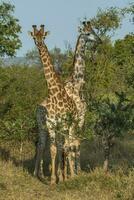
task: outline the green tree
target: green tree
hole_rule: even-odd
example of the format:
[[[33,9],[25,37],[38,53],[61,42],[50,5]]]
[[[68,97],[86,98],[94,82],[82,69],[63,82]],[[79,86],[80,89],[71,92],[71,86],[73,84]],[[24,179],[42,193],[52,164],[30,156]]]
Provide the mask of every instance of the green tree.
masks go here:
[[[130,3],[129,6],[126,7],[121,9],[121,12],[124,17],[127,15],[130,15],[130,21],[133,22],[134,22],[134,3]],[[131,21],[131,19],[132,19],[132,20]]]
[[[114,33],[117,29],[121,27],[122,19],[123,21],[121,10],[115,8],[111,8],[104,11],[99,10],[96,16],[91,21],[92,25],[96,30],[97,34],[99,34],[103,42],[99,46],[90,44],[86,54],[86,82],[84,90],[85,92],[85,97],[87,105],[87,110],[85,124],[85,136],[90,139],[91,135],[95,136],[99,135],[103,141],[102,145],[104,149],[105,159],[104,165],[104,169],[107,170],[108,166],[109,155],[111,147],[111,142],[114,137],[121,137],[121,135],[127,133],[128,129],[131,128],[130,123],[134,120],[129,120],[133,118],[133,105],[133,96],[134,92],[133,81],[133,65],[134,61],[133,50],[133,34],[126,35],[124,39],[117,40],[115,43],[112,42],[111,33]],[[123,94],[126,94],[128,97],[130,102],[128,102],[123,98]],[[116,91],[118,94],[122,94],[122,98],[120,95],[116,97],[115,95]],[[125,110],[121,109],[126,106]]]
[[[92,44],[89,45],[89,52],[87,49],[86,60],[86,86],[85,84],[86,95],[88,95],[87,99],[92,98],[90,97],[95,98],[105,95],[105,94],[109,96],[111,93],[115,92],[115,88],[120,85],[120,86],[119,90],[122,91],[122,84],[119,84],[118,81],[116,74],[117,70],[113,56],[114,48],[113,44],[111,40],[111,37],[116,30],[121,26],[122,18],[122,16],[119,9],[111,7],[111,8],[104,10],[99,9],[95,17],[94,17],[90,20],[93,27],[96,31],[97,34],[99,35],[103,42],[100,45]]]
[[[93,26],[97,31],[97,35],[98,34],[105,37],[108,34],[112,32],[115,33],[113,32],[119,28],[121,24],[121,20],[122,16],[120,11],[119,9],[115,7],[110,7],[112,8],[109,8],[105,10],[99,9],[95,17],[91,19],[91,22]]]
[[[62,67],[66,59],[66,54],[64,53],[62,53],[61,49],[57,47],[54,47],[50,52],[52,59],[52,61],[55,67],[56,72],[59,74],[61,74],[62,70]]]
[[[33,48],[33,49],[28,51],[25,56],[27,61],[27,65],[32,66],[34,66],[40,68],[42,67],[41,59],[40,59],[38,50],[36,49],[38,48]]]
[[[0,2],[0,56],[2,57],[6,55],[9,56],[14,56],[16,52],[16,50],[20,48],[21,46],[21,42],[19,38],[19,34],[21,31],[21,27],[20,27],[18,19],[15,18],[13,14],[14,14],[14,11],[15,7],[9,3],[2,2],[1,4]]]
[[[134,117],[134,104],[133,104],[127,99],[125,94],[123,92],[121,93],[116,93],[115,100],[115,102],[108,98],[106,99],[101,99],[97,102],[95,102],[92,106],[93,111],[96,112],[96,118],[93,129],[94,129],[94,133],[101,138],[102,144],[104,151],[104,158],[105,156],[104,162],[104,166],[103,166],[105,171],[108,171],[110,150],[113,145],[113,144],[112,140],[117,137],[121,137],[129,131],[133,129]]]
[[[8,68],[0,68],[0,109],[0,139],[13,140],[21,142],[25,140],[30,138],[30,135],[32,136],[31,140],[35,139],[34,138],[34,134],[31,135],[32,132],[36,126],[35,116],[35,112],[37,104],[41,102],[47,95],[47,91],[46,84],[44,77],[44,74],[39,70],[33,67],[29,68],[23,67],[12,67]]]
[[[126,89],[125,90],[129,92],[132,97],[134,97],[133,95],[134,83],[134,34],[129,34],[125,36],[124,39],[120,39],[116,41],[115,40],[114,51],[114,58],[113,58],[118,69],[117,71],[118,79],[122,80],[122,81],[126,87]]]
[[[61,75],[61,79],[63,79],[63,80],[68,77],[71,73],[73,69],[72,64],[73,66],[73,53],[71,48],[69,47],[71,46],[67,46],[65,51],[63,53],[60,48],[56,47],[50,50],[50,54],[55,68],[56,73]],[[34,66],[38,68],[42,68],[42,64],[39,55],[38,51],[35,47],[34,49],[30,50],[26,53],[27,65],[32,66]]]

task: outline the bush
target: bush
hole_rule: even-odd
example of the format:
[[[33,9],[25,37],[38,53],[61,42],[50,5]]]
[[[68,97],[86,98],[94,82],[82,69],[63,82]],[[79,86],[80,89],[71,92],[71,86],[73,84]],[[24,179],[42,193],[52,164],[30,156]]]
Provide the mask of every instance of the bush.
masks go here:
[[[37,104],[41,102],[45,97],[47,94],[46,83],[42,71],[34,68],[21,67],[13,66],[15,67],[5,68],[0,68],[0,86],[1,84],[0,93],[1,98],[0,105],[0,126],[1,130],[0,139],[13,140],[11,139],[18,140],[23,140],[27,139],[32,136],[33,137],[31,134],[35,131],[36,125],[35,116],[35,112]]]

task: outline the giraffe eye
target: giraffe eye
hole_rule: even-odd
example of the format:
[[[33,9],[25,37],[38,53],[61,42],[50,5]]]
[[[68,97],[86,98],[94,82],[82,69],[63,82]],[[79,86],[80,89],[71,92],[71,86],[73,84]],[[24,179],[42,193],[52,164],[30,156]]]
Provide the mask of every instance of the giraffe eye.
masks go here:
[[[86,23],[86,21],[83,21],[82,24],[85,25]]]

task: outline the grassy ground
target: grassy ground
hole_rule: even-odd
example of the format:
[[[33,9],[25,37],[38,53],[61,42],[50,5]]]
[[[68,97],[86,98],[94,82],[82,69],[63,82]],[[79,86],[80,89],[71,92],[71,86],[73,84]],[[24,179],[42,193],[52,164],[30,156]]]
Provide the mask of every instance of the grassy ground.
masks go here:
[[[48,180],[45,184],[41,182],[32,176],[34,163],[34,147],[31,143],[24,144],[21,156],[19,150],[19,145],[11,144],[0,144],[0,200],[38,200],[77,200],[117,200],[133,200],[134,198],[134,141],[132,137],[122,141],[117,141],[112,153],[111,158],[111,172],[105,175],[103,171],[100,167],[103,161],[103,157],[99,142],[97,141],[83,142],[81,150],[82,156],[81,160],[83,169],[90,170],[88,173],[83,171],[82,174],[72,180],[69,180],[64,183],[61,183],[55,186],[50,186]]]

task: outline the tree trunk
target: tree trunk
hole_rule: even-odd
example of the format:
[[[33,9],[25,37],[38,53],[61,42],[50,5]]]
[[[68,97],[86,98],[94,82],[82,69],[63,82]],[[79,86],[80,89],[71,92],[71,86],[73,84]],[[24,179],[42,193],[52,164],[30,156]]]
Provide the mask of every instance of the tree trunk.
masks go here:
[[[105,158],[103,166],[104,171],[107,172],[108,172],[109,168],[109,162],[110,148],[110,142],[108,138],[107,138],[103,139],[104,155],[104,159]]]
[[[107,172],[108,172],[109,164],[109,159],[105,159],[103,166],[104,171]]]
[[[22,158],[23,146],[23,142],[21,140],[20,147],[20,151],[19,149],[20,157],[20,163],[22,166],[23,162]]]

